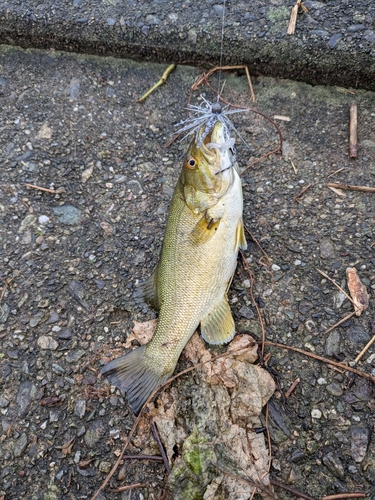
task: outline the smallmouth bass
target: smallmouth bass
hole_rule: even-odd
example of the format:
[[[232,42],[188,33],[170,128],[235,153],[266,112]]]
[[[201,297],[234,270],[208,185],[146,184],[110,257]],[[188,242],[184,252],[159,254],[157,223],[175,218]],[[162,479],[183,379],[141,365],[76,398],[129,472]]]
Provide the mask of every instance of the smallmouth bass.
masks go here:
[[[221,344],[229,342],[235,334],[235,326],[227,298],[227,293],[236,268],[238,251],[247,247],[242,221],[243,203],[241,183],[233,153],[234,139],[228,138],[227,128],[218,120],[209,134],[203,125],[191,142],[172,199],[160,259],[152,275],[142,286],[143,298],[160,311],[156,331],[150,342],[107,364],[101,370],[111,383],[125,391],[133,411],[138,414],[149,395],[172,375],[182,351],[200,323],[202,336],[209,344]],[[202,143],[202,133],[206,134]]]

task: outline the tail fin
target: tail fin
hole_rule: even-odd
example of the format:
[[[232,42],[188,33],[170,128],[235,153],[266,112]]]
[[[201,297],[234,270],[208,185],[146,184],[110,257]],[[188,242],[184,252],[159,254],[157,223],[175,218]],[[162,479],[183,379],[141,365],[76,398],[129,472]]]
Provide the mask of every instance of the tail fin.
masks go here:
[[[142,346],[125,355],[110,362],[101,369],[101,373],[107,377],[111,383],[127,393],[128,401],[136,415],[138,415],[142,407],[152,392],[163,384],[169,378],[170,374],[159,374],[152,365],[152,360],[146,357],[144,351],[146,346]]]

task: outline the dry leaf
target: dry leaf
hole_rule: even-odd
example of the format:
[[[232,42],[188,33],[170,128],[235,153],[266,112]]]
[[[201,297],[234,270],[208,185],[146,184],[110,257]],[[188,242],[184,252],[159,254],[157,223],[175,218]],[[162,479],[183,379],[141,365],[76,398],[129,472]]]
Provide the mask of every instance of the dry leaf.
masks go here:
[[[125,348],[128,348],[132,346],[131,341],[136,340],[142,345],[147,344],[151,339],[154,333],[156,328],[157,320],[155,319],[148,321],[144,322],[140,322],[134,321],[134,326],[131,333],[128,337],[125,344]]]
[[[86,169],[82,172],[81,177],[82,183],[86,183],[88,179],[92,176],[94,166],[93,162],[90,167]]]
[[[355,305],[355,315],[359,316],[368,308],[369,302],[369,298],[366,287],[363,285],[358,276],[356,268],[347,268],[346,273],[348,282],[348,286],[350,294]]]
[[[72,438],[72,439],[62,445],[62,452],[64,456],[71,454],[73,445],[75,440],[75,437]]]

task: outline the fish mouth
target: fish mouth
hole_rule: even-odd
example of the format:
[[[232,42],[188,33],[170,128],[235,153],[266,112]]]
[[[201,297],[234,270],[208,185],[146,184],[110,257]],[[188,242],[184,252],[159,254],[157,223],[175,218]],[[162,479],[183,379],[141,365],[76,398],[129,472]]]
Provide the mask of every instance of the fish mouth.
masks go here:
[[[203,153],[207,156],[207,150],[209,151],[209,155],[211,158],[214,149],[218,150],[218,152],[225,152],[234,147],[235,138],[226,139],[226,130],[224,124],[218,120],[215,124],[211,134],[207,134],[203,141]],[[201,138],[204,131],[203,126],[199,134]]]

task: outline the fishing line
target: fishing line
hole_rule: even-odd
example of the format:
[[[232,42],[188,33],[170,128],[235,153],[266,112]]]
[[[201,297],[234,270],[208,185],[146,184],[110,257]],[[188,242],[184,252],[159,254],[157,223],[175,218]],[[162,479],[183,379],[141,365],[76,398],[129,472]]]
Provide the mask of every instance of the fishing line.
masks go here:
[[[222,66],[223,46],[224,30],[225,16],[226,4],[226,0],[223,0],[222,24],[221,27],[221,35],[220,54],[220,58],[218,76],[218,88],[219,92],[217,96],[217,102],[219,102],[221,93],[220,88],[222,72],[221,68]],[[224,88],[224,83],[223,86]]]

